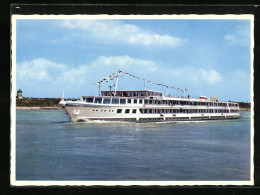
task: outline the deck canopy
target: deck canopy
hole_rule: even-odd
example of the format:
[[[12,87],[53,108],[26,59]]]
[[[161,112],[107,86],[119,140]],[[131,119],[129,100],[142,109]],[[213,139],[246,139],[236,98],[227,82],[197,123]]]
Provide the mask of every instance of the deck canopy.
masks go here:
[[[154,96],[162,96],[162,92],[157,91],[145,90],[120,90],[116,91],[116,95],[114,95],[115,93],[114,91],[101,91],[102,96],[112,96],[129,97],[137,97]]]

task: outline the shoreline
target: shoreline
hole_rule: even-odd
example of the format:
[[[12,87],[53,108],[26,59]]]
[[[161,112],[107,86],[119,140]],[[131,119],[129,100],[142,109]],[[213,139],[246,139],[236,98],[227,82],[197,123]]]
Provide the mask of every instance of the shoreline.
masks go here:
[[[238,110],[242,111],[251,111],[251,109],[243,108]]]
[[[23,107],[19,106],[15,108],[18,110],[58,110],[63,108],[57,107]]]

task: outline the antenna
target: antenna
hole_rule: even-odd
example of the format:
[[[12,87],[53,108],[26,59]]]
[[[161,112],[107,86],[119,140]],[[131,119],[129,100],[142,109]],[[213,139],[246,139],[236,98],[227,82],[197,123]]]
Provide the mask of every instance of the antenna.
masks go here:
[[[111,89],[114,85],[110,86],[108,86],[110,89],[111,92]]]
[[[99,95],[100,97],[100,92],[101,82],[96,82],[98,83],[99,91]]]
[[[184,93],[184,99],[185,97],[185,91],[188,89],[182,89],[182,90]]]

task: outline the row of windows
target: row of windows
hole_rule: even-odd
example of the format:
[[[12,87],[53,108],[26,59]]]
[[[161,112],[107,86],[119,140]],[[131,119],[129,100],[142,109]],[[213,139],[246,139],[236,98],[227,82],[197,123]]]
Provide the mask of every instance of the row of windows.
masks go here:
[[[114,91],[102,91],[102,96],[115,96],[113,95],[118,96],[125,97],[142,96],[162,96],[162,93],[161,92],[151,91],[116,91],[116,95]]]
[[[96,110],[94,109],[91,111],[96,112],[94,111],[98,112],[96,111],[105,112],[114,112],[114,110],[97,110],[99,109]],[[130,114],[130,109],[125,109],[125,112],[123,113]],[[138,109],[132,109],[132,114],[136,114],[137,110]],[[118,109],[117,108],[116,113],[122,113],[122,109]]]
[[[91,111],[96,112],[94,111],[98,112],[96,111],[105,112],[114,112],[114,110],[96,110],[94,109]]]
[[[164,118],[140,118],[139,121],[163,121],[164,120]],[[175,117],[173,118],[165,118],[165,121],[166,120],[187,120],[190,118],[188,117]]]
[[[184,105],[203,106],[214,106],[223,107],[228,106],[227,103],[207,102],[198,102],[184,101],[166,100],[153,100],[135,99],[109,98],[83,98],[83,101],[87,101],[85,102],[90,103],[117,104],[135,104],[140,103],[138,104],[163,105]],[[238,107],[238,104],[230,103],[229,102],[229,106],[232,107]]]
[[[145,114],[151,114],[158,113],[156,114],[173,113],[229,113],[229,110],[226,109],[222,110],[205,109],[139,109],[140,113]],[[231,112],[233,113],[238,112],[240,111],[238,110],[232,110]]]
[[[105,112],[114,112],[114,110],[105,110],[101,109],[103,110],[97,110],[99,109],[96,110],[94,109],[91,111],[96,112],[94,111],[98,112],[96,111]],[[118,109],[117,108],[116,113],[122,113],[122,109]],[[130,113],[130,109],[125,109],[125,113],[128,114]],[[133,109],[132,112],[132,114],[136,114],[137,109]]]
[[[165,120],[169,121],[182,120],[198,119],[200,120],[203,119],[201,120],[209,119],[213,119],[228,118],[235,118],[232,116],[210,116],[212,117],[206,116],[202,116],[198,117],[190,117],[192,118],[188,117],[166,117]],[[140,118],[139,120],[140,122],[153,121],[163,121],[164,119],[165,118]],[[134,121],[137,119],[127,119],[124,121]]]
[[[130,113],[130,109],[125,109],[125,113],[128,114]],[[136,114],[137,109],[133,109],[132,112],[132,114]],[[117,113],[122,113],[122,109],[117,109]]]

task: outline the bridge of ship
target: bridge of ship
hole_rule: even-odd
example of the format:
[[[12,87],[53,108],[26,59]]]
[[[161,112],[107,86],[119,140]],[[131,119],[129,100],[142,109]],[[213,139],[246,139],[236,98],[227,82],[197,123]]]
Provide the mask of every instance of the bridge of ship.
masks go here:
[[[116,91],[101,91],[102,96],[109,96],[126,97],[140,97],[157,96],[161,97],[163,96],[162,92],[149,90],[117,90],[119,91],[114,92]]]

